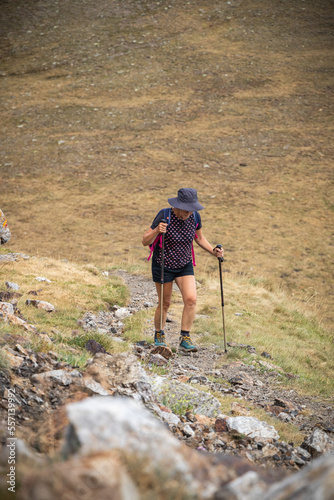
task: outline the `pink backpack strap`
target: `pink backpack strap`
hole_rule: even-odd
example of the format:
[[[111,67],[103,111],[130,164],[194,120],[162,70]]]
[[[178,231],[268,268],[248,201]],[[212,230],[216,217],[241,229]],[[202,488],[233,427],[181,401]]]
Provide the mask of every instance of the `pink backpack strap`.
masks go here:
[[[163,235],[159,234],[154,241],[150,246],[150,252],[149,256],[147,260],[149,261],[151,257],[158,242],[159,242],[159,246],[162,247],[162,236]]]
[[[192,253],[193,266],[196,267],[195,257],[194,246],[192,241],[192,245],[191,249]],[[198,236],[195,231],[195,239],[194,237],[195,241],[198,237]],[[197,231],[197,228],[199,224],[197,224],[196,229]]]

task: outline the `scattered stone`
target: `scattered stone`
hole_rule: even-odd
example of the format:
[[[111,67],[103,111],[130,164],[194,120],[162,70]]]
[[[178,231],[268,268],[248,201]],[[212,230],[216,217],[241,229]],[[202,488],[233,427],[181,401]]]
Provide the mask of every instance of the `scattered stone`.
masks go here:
[[[152,352],[149,358],[149,364],[153,364],[157,366],[164,366],[168,363],[167,359],[159,354],[152,354]]]
[[[188,424],[184,426],[182,430],[184,434],[188,437],[193,437],[195,436],[195,432],[194,431],[190,426],[190,424],[189,426]]]
[[[0,292],[0,302],[8,302],[12,300],[20,298],[23,295],[21,294],[16,292],[2,291],[4,292]]]
[[[241,404],[236,402],[232,402],[231,405],[231,410],[233,414],[244,416],[249,416],[251,411]]]
[[[238,417],[230,417],[226,420],[229,431],[235,431],[239,433],[250,437],[256,440],[267,441],[273,439],[279,439],[278,433],[274,427],[269,425],[265,422],[261,421],[254,417],[249,417],[242,416]]]
[[[52,282],[48,279],[44,277],[37,277],[36,280],[42,282],[46,282],[50,283]]]
[[[232,385],[245,385],[243,384],[249,385],[253,385],[253,379],[249,376],[246,374],[240,374],[240,375],[230,378],[229,381]]]
[[[231,500],[258,500],[264,493],[267,489],[267,485],[259,476],[255,471],[249,471],[244,474],[230,482],[225,490],[231,495],[229,496],[223,496],[228,500],[231,498]]]
[[[329,437],[325,432],[317,428],[303,441],[301,447],[306,449],[311,455],[314,458],[318,457],[323,454],[328,452],[332,452],[334,449],[334,440]]]
[[[12,304],[10,303],[4,302],[0,302],[0,313],[1,313],[5,316],[9,315],[13,315],[14,313],[14,308]]]
[[[85,345],[85,349],[90,352],[94,354],[99,353],[107,353],[106,349],[99,343],[96,341],[92,339],[89,339]]]
[[[8,289],[18,291],[20,288],[18,284],[11,282],[6,281],[5,283]]]
[[[167,360],[168,360],[172,357],[173,353],[171,349],[169,347],[165,346],[155,346],[151,352],[151,355],[158,354],[162,356]],[[137,344],[138,346],[138,343]]]
[[[264,351],[261,353],[261,356],[266,357],[264,358],[272,359],[272,357],[268,352]]]
[[[82,377],[81,373],[77,370],[68,371],[64,370],[52,370],[44,373],[34,374],[31,378],[34,382],[41,383],[45,380],[52,380],[60,383],[65,386],[69,385],[73,382],[75,378],[79,378]]]
[[[151,382],[153,390],[158,399],[162,403],[172,408],[176,406],[182,412],[184,408],[184,414],[187,410],[192,409],[193,413],[199,413],[211,417],[217,416],[220,406],[219,401],[210,394],[199,390],[186,384],[180,382],[176,382],[161,377],[155,376]]]
[[[39,309],[43,309],[48,312],[52,312],[55,311],[55,307],[51,304],[45,301],[36,300],[32,299],[27,299],[26,301],[26,305],[30,305],[35,307]]]
[[[124,307],[121,307],[115,311],[115,317],[118,319],[124,319],[130,315],[131,314],[128,308]]]
[[[23,328],[27,331],[31,333],[36,333],[36,327],[27,323],[27,322],[18,317],[13,314],[6,314],[2,317],[5,321],[9,321],[12,324]],[[1,311],[0,313],[0,320],[1,318]],[[1,302],[0,305],[1,307]]]
[[[214,426],[215,432],[220,433],[227,433],[228,431],[227,423],[226,421],[226,417],[220,416],[216,419]]]

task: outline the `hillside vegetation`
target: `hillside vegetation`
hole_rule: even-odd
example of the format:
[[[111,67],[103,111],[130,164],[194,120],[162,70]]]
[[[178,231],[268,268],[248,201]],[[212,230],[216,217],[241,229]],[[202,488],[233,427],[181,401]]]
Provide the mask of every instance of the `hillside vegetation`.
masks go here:
[[[200,200],[206,208],[202,214],[205,234],[212,243],[222,243],[226,251],[225,271],[257,279],[261,276],[286,290],[316,312],[320,321],[331,327],[333,318],[332,232],[333,214],[332,166],[333,148],[333,80],[332,76],[333,32],[333,11],[330,1],[299,0],[292,3],[287,0],[228,2],[202,0],[159,2],[148,0],[87,0],[18,2],[2,2],[0,17],[2,40],[1,49],[1,123],[2,131],[0,161],[1,204],[13,233],[11,249],[32,255],[62,258],[105,266],[140,265],[140,271],[148,273],[146,250],[141,247],[141,237],[156,213],[182,185],[197,188]],[[198,270],[215,271],[215,263],[199,255]]]

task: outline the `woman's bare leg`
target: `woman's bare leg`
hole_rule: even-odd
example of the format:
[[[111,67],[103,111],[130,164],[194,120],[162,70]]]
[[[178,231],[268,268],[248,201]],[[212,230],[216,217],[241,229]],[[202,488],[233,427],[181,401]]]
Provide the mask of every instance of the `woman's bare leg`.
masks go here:
[[[173,286],[173,282],[167,282],[169,283],[164,283],[163,288],[163,315],[162,328],[164,328],[168,311],[171,303],[172,292]],[[160,306],[161,302],[160,298],[161,292],[161,284],[156,282],[156,288],[158,296],[159,302],[158,306],[155,312],[154,323],[156,331],[160,331]]]
[[[175,281],[179,289],[180,289],[184,305],[181,324],[181,330],[190,331],[195,317],[196,309],[197,292],[196,291],[196,284],[194,275],[189,275],[176,278]]]

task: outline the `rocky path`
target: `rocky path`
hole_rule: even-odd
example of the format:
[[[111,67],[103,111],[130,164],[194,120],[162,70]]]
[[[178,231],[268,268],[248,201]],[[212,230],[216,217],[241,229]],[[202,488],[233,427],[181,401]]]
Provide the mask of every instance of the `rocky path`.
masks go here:
[[[296,391],[282,386],[283,371],[276,365],[274,360],[264,359],[251,365],[240,362],[229,362],[225,357],[224,353],[218,352],[214,345],[206,347],[200,347],[199,352],[186,356],[174,355],[169,361],[166,375],[172,379],[191,378],[192,383],[200,384],[208,390],[216,391],[246,401],[262,408],[271,416],[275,416],[285,422],[291,422],[298,426],[302,432],[309,433],[316,427],[330,433],[334,432],[334,412],[333,405],[314,397],[300,394]],[[131,295],[129,309],[136,310],[155,306],[157,302],[155,287],[151,280],[143,276],[137,276],[131,275],[124,271],[117,271],[117,275],[121,277],[127,285]],[[170,347],[177,349],[179,341],[179,320],[169,315],[170,322],[166,324],[165,331]],[[153,328],[149,326],[147,333],[153,334]],[[148,359],[149,354],[144,351],[143,359]],[[175,287],[174,295],[178,293],[177,287]],[[245,350],[247,346],[238,347]],[[220,383],[221,378],[227,382]],[[256,355],[255,348],[247,348],[253,350]],[[249,414],[245,409],[245,414]],[[196,342],[196,334],[194,338]]]

